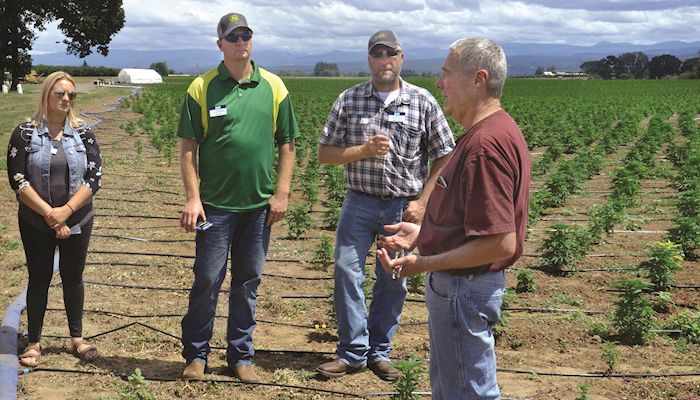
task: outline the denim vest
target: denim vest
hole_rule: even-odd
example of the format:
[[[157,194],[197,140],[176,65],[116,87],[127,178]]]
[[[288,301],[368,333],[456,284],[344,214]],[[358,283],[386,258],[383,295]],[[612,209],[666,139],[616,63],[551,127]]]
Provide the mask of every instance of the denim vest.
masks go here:
[[[46,201],[51,205],[50,192],[50,171],[53,142],[46,125],[33,128],[30,142],[27,148],[27,179],[31,184],[33,189]],[[85,132],[86,127],[82,122],[78,128],[72,128],[67,121],[64,127],[63,138],[60,142],[63,147],[68,164],[69,178],[69,198],[73,196],[83,182],[83,178],[87,169],[87,163],[86,148],[82,141],[81,135]]]

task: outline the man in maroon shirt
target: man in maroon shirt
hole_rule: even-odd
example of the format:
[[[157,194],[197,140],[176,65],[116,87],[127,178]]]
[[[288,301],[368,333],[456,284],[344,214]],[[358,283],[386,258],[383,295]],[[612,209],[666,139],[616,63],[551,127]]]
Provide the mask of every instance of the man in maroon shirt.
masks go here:
[[[531,161],[526,143],[516,123],[501,107],[500,99],[507,70],[504,51],[490,39],[466,38],[452,44],[436,85],[445,97],[445,111],[462,125],[465,131],[442,171],[427,204],[422,226],[405,222],[384,227],[397,235],[379,238],[383,248],[378,251],[384,268],[400,276],[411,276],[421,272],[428,272],[426,280],[426,302],[429,312],[430,348],[430,376],[433,399],[497,399],[501,397],[497,383],[494,344],[491,328],[500,318],[500,308],[505,290],[504,269],[511,265],[522,255],[527,223]],[[386,251],[411,250],[417,247],[420,255],[412,254],[392,260]]]

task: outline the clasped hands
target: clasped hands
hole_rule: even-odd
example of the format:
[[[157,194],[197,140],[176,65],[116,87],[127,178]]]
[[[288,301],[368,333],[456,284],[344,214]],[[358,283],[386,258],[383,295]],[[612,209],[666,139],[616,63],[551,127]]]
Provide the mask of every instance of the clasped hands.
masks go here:
[[[416,247],[418,234],[420,230],[420,226],[410,222],[402,222],[392,225],[385,225],[384,228],[387,232],[395,232],[395,234],[390,236],[379,235],[377,245],[378,247],[377,254],[382,265],[385,270],[397,277],[407,277],[415,275],[421,272],[421,256],[413,254],[398,256],[394,258],[390,257],[389,252],[400,254],[401,251],[409,252]]]
[[[58,239],[64,239],[70,237],[70,228],[66,224],[67,219],[72,215],[72,211],[69,206],[65,206],[55,207],[51,209],[44,214],[44,219],[46,223],[50,228],[54,230]]]

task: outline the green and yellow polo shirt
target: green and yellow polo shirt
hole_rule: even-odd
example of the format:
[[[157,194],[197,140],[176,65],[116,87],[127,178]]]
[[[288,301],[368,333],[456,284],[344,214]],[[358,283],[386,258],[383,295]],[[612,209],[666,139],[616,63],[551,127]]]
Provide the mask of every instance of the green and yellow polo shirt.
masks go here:
[[[287,89],[279,77],[253,64],[253,72],[247,80],[240,82],[235,81],[221,61],[218,67],[209,71],[198,77],[190,84],[181,114],[178,132],[178,137],[196,140],[199,146],[199,158],[200,196],[203,203],[226,211],[240,212],[263,207],[274,193],[273,168],[276,147],[292,141],[299,136],[299,130]]]

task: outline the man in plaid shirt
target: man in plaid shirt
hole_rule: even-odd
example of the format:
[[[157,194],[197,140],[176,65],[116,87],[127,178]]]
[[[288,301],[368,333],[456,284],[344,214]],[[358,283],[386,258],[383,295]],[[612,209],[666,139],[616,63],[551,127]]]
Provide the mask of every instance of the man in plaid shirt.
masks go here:
[[[420,223],[429,197],[439,172],[455,144],[452,133],[438,103],[427,90],[405,82],[399,76],[404,57],[399,37],[391,31],[383,30],[371,35],[368,45],[368,61],[372,76],[370,81],[355,86],[341,93],[333,105],[321,136],[318,156],[321,163],[345,165],[346,179],[349,190],[344,202],[336,234],[335,273],[335,288],[334,299],[339,339],[335,360],[320,365],[316,372],[328,378],[363,371],[367,366],[383,380],[396,380],[401,373],[390,364],[391,340],[396,332],[407,291],[405,278],[395,279],[382,268],[377,259],[375,267],[376,280],[373,290],[373,297],[368,316],[363,289],[365,260],[370,247],[378,235],[390,235],[382,226],[405,221]]]

